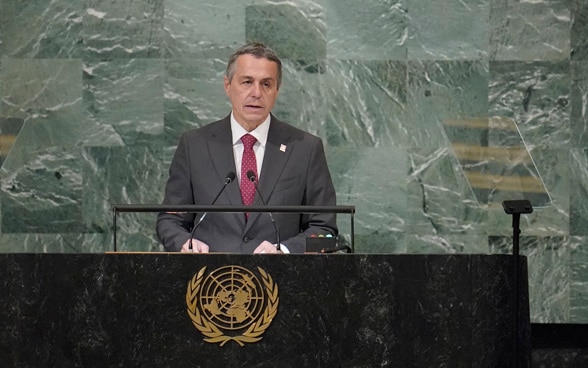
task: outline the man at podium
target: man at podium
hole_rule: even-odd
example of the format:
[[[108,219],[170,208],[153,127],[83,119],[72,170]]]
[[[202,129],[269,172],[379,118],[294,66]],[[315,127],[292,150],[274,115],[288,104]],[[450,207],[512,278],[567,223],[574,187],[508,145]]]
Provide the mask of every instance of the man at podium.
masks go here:
[[[223,119],[182,134],[170,167],[163,205],[287,205],[336,206],[336,196],[327,164],[321,139],[281,121],[271,114],[282,80],[282,63],[273,50],[261,43],[250,43],[236,50],[229,59],[224,80],[224,88],[232,106],[232,112]],[[276,214],[272,217],[267,213],[213,213],[203,214],[162,212],[158,214],[156,227],[158,235],[166,250],[186,252],[275,253],[301,253],[305,251],[306,238],[312,235],[337,236],[336,214]],[[281,239],[278,246],[275,239]]]

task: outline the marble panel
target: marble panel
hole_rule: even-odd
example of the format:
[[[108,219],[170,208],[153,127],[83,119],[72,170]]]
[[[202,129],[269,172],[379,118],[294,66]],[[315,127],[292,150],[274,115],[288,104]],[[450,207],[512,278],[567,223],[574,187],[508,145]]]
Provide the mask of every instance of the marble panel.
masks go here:
[[[571,247],[570,258],[570,301],[569,299],[570,306],[569,319],[575,323],[588,323],[588,237],[574,237],[570,238]]]
[[[570,189],[569,196],[570,200],[569,221],[569,227],[570,235],[577,236],[584,236],[588,235],[588,228],[586,225],[588,222],[588,149],[572,149],[569,156],[570,170],[574,174],[575,180],[570,180]]]
[[[569,320],[570,306],[569,302],[570,294],[570,255],[574,246],[568,237],[546,237],[520,236],[520,254],[527,256],[531,323],[561,323]],[[489,237],[489,248],[491,253],[511,253],[513,246],[512,237]]]
[[[111,241],[102,236],[96,247],[90,248],[86,246],[86,238],[89,234],[75,233],[4,233],[0,235],[0,253],[78,253],[95,252],[99,253],[109,250],[108,247]]]
[[[222,60],[211,58],[166,59],[165,66],[164,107],[164,122],[165,128],[164,141],[167,146],[173,149],[172,156],[178,143],[179,137],[184,131],[202,126],[225,117],[231,112],[230,103],[224,91],[223,80],[225,73],[226,63],[229,53]],[[171,162],[171,156],[167,156]]]
[[[83,95],[82,62],[78,59],[5,59],[0,74],[0,90],[2,94],[0,105],[3,117],[23,119],[25,123],[21,130],[20,136],[15,143],[15,149],[11,151],[12,160],[16,160],[17,164],[33,157],[29,154],[37,149],[57,145],[68,147],[76,147],[87,144],[121,144],[113,130],[106,128],[87,118],[83,110]]]
[[[21,118],[28,122],[37,118],[49,117],[61,111],[75,107],[81,102],[81,76],[79,72],[81,68],[81,61],[76,59],[4,59],[0,71],[0,90],[2,94],[0,105],[3,117]],[[78,139],[77,133],[71,138]]]
[[[473,60],[484,59],[488,58],[489,38],[489,25],[487,21],[492,1],[484,0],[452,0],[442,1],[416,0],[407,0],[409,25],[408,60]]]
[[[488,66],[486,62],[480,61],[408,61],[408,101],[405,108],[406,121],[404,123],[407,136],[407,144],[411,147],[447,147],[449,143],[442,128],[443,121],[447,119],[486,117],[488,112]]]
[[[83,15],[85,10],[83,2],[65,0],[37,1],[4,0],[0,1],[0,22],[1,26],[0,39],[0,58],[80,58],[83,54],[83,42],[82,33]]]
[[[407,233],[423,236],[431,236],[455,234],[485,234],[484,224],[488,217],[488,211],[484,210],[479,206],[467,180],[459,168],[459,163],[448,148],[423,148],[409,150],[409,174],[407,186],[408,215],[407,228]]]
[[[163,54],[163,0],[134,1],[130,0],[115,1],[103,0],[87,0],[85,4],[85,12],[83,16],[83,29],[84,59],[89,60],[109,60],[115,58],[160,58]]]
[[[571,20],[569,0],[547,0],[533,1],[499,0],[490,2],[490,60],[497,60],[538,61],[536,60],[553,61],[568,60],[571,51],[570,40],[570,32]]]
[[[514,119],[527,146],[531,147],[538,146],[567,148],[570,143],[570,84],[571,80],[569,62],[554,63],[550,62],[497,62],[490,62],[490,82],[489,86],[490,116],[502,116]]]
[[[4,84],[2,81],[2,79],[0,79],[0,95],[3,96],[4,96]],[[4,59],[0,58],[0,75],[3,75],[3,60]],[[4,105],[0,104],[0,117],[4,117],[3,110],[3,106]]]
[[[411,254],[458,254],[462,253],[469,254],[488,254],[488,247],[487,236],[481,235],[444,234],[434,235],[420,235],[412,234],[407,236],[407,248],[406,253]]]
[[[570,96],[571,112],[571,131],[573,132],[571,142],[574,147],[588,147],[588,61],[581,61],[572,61],[570,65],[571,77]]]
[[[85,147],[84,152],[84,192],[83,197],[84,221],[89,233],[104,233],[112,239],[112,204],[153,204],[162,203],[167,167],[163,167],[161,158],[162,154],[162,148],[156,145],[150,146],[141,145],[129,147]],[[161,249],[155,236],[155,213],[120,213],[117,222],[118,242],[124,245],[118,247],[118,251],[151,251]]]
[[[325,74],[324,65],[324,61],[312,60],[283,60],[283,79],[278,98],[272,112],[277,118],[299,128],[321,137],[325,140],[329,133],[326,124],[326,112],[327,101],[324,95],[324,86],[323,82]]]
[[[282,59],[301,60],[317,60],[324,59],[326,55],[325,25],[320,7],[308,12],[292,3],[284,2],[282,3],[272,3],[261,5],[250,5],[245,8],[246,22],[245,32],[247,42],[262,42],[273,48]]]
[[[363,254],[407,254],[407,242],[405,233],[391,232],[386,232],[377,230],[373,232],[355,234],[355,252]],[[339,243],[348,246],[350,242],[347,234],[343,234],[343,240]]]
[[[409,1],[403,0],[365,0],[360,2],[353,0],[322,0],[327,26],[327,57],[331,59],[352,60],[407,60],[407,46],[409,18]]]
[[[81,105],[81,77],[79,73],[81,62],[75,59],[63,60],[45,59],[39,60],[27,59],[23,60],[7,59],[3,61],[0,79],[3,93],[0,103],[4,117],[21,119],[25,122],[2,166],[2,209],[11,215],[2,217],[4,233],[35,232],[62,233],[83,232],[80,220],[81,209],[79,203],[81,191],[81,176],[79,163],[80,151],[74,147],[83,140],[88,127],[84,126]]]
[[[337,194],[337,202],[341,205],[352,205],[356,206],[355,225],[355,244],[356,252],[363,253],[397,253],[405,249],[403,242],[403,236],[407,222],[406,184],[407,156],[405,149],[389,147],[363,148],[330,147],[327,151],[327,158]],[[350,234],[350,223],[347,215],[339,215],[338,224],[342,233]]]
[[[527,255],[529,264],[533,266],[529,268],[529,288],[534,297],[530,309],[533,322],[543,323],[547,322],[562,323],[570,319],[570,307],[569,303],[570,293],[570,255],[571,249],[569,238],[553,237],[538,238],[527,242],[525,236],[522,243],[523,252]]]
[[[81,205],[82,183],[82,176],[80,162],[81,155],[79,151],[70,151],[58,146],[41,148],[27,154],[33,157],[20,162],[15,162],[18,155],[10,155],[1,170],[1,185],[2,191],[0,195],[3,211],[7,214],[2,217],[2,233],[79,233],[84,231],[83,224],[81,220],[83,213]],[[23,139],[24,135],[20,135],[19,139]]]
[[[326,144],[333,146],[347,146],[366,147],[389,146],[405,146],[408,139],[408,130],[402,117],[406,114],[406,63],[398,61],[363,61],[329,60],[323,80],[324,98],[327,104],[326,129]]]
[[[177,0],[170,1],[166,0],[164,4],[164,15],[163,19],[165,39],[165,57],[175,59],[195,57],[204,57],[212,59],[219,58],[226,60],[224,56],[245,42],[245,9],[252,1],[217,0],[211,1]]]
[[[163,79],[164,63],[162,59],[148,59],[133,58],[129,59],[118,59],[110,61],[85,61],[83,68],[84,94],[84,107],[87,120],[107,131],[113,131],[112,135],[106,144],[104,140],[85,142],[85,145],[106,145],[135,144],[143,142],[150,142],[163,132]]]
[[[588,60],[588,3],[583,0],[571,0],[571,29],[570,33],[571,53],[571,60]]]

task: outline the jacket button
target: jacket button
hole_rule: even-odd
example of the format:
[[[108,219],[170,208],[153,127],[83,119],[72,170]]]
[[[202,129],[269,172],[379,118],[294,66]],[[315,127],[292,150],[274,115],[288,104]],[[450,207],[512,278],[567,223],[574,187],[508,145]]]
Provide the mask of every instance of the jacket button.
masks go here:
[[[243,242],[247,243],[251,241],[252,240],[248,237],[246,235],[243,239]]]

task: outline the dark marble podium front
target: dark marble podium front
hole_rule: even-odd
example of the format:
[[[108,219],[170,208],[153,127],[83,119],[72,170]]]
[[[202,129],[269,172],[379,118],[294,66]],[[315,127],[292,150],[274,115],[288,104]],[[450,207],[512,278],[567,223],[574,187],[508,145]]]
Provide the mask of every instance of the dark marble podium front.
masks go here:
[[[513,331],[514,312],[512,256],[504,255],[287,255],[229,255],[225,254],[193,255],[152,253],[148,254],[0,254],[0,367],[367,367],[513,367]],[[205,342],[187,313],[186,295],[188,283],[205,265],[208,270],[221,268],[232,264],[255,271],[259,266],[269,274],[279,289],[279,305],[274,320],[264,332],[261,341],[240,346],[232,340],[224,345]],[[526,259],[522,257],[519,332],[521,337],[518,355],[523,367],[528,367],[529,349],[529,322]]]

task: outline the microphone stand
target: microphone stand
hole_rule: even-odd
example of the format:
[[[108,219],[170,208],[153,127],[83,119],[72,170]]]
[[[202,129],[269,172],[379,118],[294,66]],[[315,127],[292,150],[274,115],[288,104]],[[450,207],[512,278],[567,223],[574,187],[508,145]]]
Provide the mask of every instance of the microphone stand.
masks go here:
[[[258,188],[256,176],[254,172],[250,170],[247,174],[248,179],[252,182],[259,197],[263,205],[266,206],[266,203]],[[274,219],[274,218],[271,212],[268,212],[271,221],[275,229],[276,235],[276,250],[281,253],[281,249],[279,231],[278,226]]]
[[[217,194],[213,201],[212,200],[212,205],[214,205],[227,186],[229,184],[233,181],[236,175],[234,172],[230,172],[225,176],[225,181],[221,189]],[[193,226],[191,231],[190,234],[190,241],[188,249],[191,251],[193,250],[193,238],[196,230],[202,222],[206,216],[208,212],[204,212],[199,219],[197,223]]]
[[[519,295],[519,240],[521,231],[520,230],[520,215],[523,213],[527,214],[533,212],[533,208],[531,204],[528,200],[511,200],[502,202],[503,208],[506,214],[512,215],[513,241],[513,267],[514,271],[513,275],[514,291],[514,332],[513,353],[513,367],[519,367]]]

